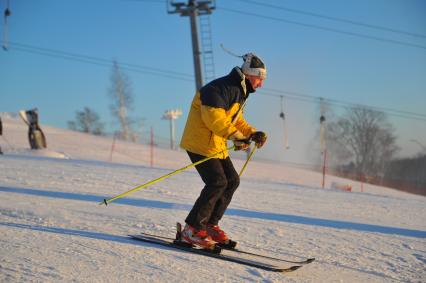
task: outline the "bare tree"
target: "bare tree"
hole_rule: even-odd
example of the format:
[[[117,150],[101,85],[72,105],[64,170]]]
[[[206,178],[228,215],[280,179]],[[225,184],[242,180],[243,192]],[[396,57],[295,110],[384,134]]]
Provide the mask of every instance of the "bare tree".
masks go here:
[[[110,105],[110,109],[113,116],[117,119],[120,126],[120,130],[118,131],[118,135],[121,139],[128,140],[132,138],[133,134],[131,128],[131,121],[128,115],[129,110],[132,110],[133,97],[132,94],[130,81],[126,74],[121,71],[116,61],[114,61],[113,66],[113,71],[111,77],[111,89],[109,90],[109,94],[112,100],[112,104]]]
[[[84,107],[83,111],[77,111],[75,117],[75,121],[68,121],[68,126],[70,129],[92,134],[99,135],[104,135],[104,123],[100,122],[99,115],[94,111],[88,107]]]
[[[396,140],[392,126],[388,123],[385,114],[382,112],[372,110],[361,107],[356,107],[348,110],[344,115],[335,122],[331,122],[328,127],[327,137],[330,153],[335,153],[342,158],[341,162],[348,161],[354,165],[355,173],[359,176],[367,175],[382,176],[385,171],[385,167],[397,151]]]

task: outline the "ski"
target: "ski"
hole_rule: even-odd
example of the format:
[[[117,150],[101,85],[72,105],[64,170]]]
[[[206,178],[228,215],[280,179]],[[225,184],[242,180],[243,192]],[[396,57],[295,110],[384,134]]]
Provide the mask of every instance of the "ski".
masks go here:
[[[141,235],[129,235],[132,239],[176,249],[218,259],[235,263],[249,266],[269,271],[276,272],[281,272],[283,273],[295,271],[301,267],[301,265],[281,266],[271,264],[263,262],[256,260],[241,258],[236,256],[225,254],[220,254],[221,250],[217,249],[213,251],[199,248],[195,247],[183,242],[176,241],[175,239],[153,235],[139,234]]]
[[[218,245],[221,249],[228,250],[234,252],[253,256],[263,258],[269,259],[281,262],[296,264],[301,265],[305,265],[311,263],[316,260],[314,259],[316,258],[308,258],[304,260],[299,261],[279,258],[269,256],[260,254],[258,253],[254,253],[235,248],[229,248],[225,246],[219,245]],[[154,237],[159,238],[170,241],[176,240],[173,238],[164,236],[154,235],[142,232],[141,235],[149,237]]]
[[[314,260],[315,262],[315,258],[308,258],[304,260],[299,261],[295,260],[291,260],[273,257],[251,252],[246,251],[235,248],[228,248],[220,245],[218,246],[224,249],[238,253],[255,256],[258,257],[269,259],[282,262],[297,264],[305,265],[313,262]]]

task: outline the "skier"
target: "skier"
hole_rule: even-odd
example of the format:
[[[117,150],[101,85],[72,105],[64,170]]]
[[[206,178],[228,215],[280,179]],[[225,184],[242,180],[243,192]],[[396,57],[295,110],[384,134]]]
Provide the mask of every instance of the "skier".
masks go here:
[[[187,151],[190,159],[194,163],[208,156],[218,154],[214,158],[195,166],[205,185],[185,221],[186,225],[182,232],[182,240],[189,243],[194,244],[203,248],[212,249],[218,243],[225,245],[230,243],[229,237],[218,225],[235,191],[239,185],[239,177],[227,152],[227,140],[233,141],[236,150],[247,150],[252,140],[258,148],[263,146],[267,138],[265,133],[257,130],[245,121],[243,114],[243,109],[249,94],[254,92],[257,88],[261,87],[266,76],[266,67],[259,57],[252,53],[242,56],[244,62],[241,67],[234,67],[228,75],[212,81],[201,88],[194,96],[182,138],[180,146]]]
[[[31,149],[39,149],[46,148],[47,146],[45,135],[39,125],[38,110],[39,109],[35,108],[34,109],[26,111],[23,110],[19,112],[19,114],[25,123],[29,126],[28,133],[28,137]]]

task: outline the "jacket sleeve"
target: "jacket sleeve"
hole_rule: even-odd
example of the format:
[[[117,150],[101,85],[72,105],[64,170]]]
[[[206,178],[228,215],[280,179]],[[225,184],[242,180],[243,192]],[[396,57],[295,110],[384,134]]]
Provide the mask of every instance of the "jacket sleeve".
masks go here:
[[[238,130],[231,122],[227,116],[225,110],[222,108],[218,108],[202,105],[201,106],[201,117],[204,123],[214,134],[222,137],[227,138]]]
[[[249,124],[248,124],[243,116],[243,113],[241,113],[237,119],[235,125],[235,126],[244,136],[248,137],[257,130],[253,127]]]

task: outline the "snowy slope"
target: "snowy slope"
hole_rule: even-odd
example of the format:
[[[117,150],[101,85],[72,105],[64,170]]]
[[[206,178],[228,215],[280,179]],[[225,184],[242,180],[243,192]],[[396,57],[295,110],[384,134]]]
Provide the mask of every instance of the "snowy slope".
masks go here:
[[[189,161],[184,152],[156,149],[154,166],[150,167],[150,151],[148,146],[120,142],[115,145],[115,152],[110,163],[111,139],[93,136],[42,126],[47,138],[48,150],[28,151],[27,128],[21,121],[7,117],[3,119],[5,139],[0,139],[4,154],[0,159],[0,282],[218,282],[426,282],[426,198],[380,187],[364,185],[362,193],[358,183],[327,176],[327,188],[333,182],[344,182],[353,185],[354,193],[320,188],[321,176],[317,173],[270,163],[255,161],[250,163],[228,211],[221,224],[233,238],[239,241],[240,248],[280,257],[299,259],[303,256],[317,257],[317,261],[293,273],[284,275],[199,256],[130,240],[126,235],[146,231],[173,237],[175,222],[184,220],[202,186],[199,176],[191,169],[112,203],[107,207],[97,204],[105,197],[110,197],[187,165]],[[235,160],[236,167],[241,168],[243,160]]]

